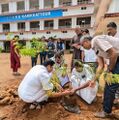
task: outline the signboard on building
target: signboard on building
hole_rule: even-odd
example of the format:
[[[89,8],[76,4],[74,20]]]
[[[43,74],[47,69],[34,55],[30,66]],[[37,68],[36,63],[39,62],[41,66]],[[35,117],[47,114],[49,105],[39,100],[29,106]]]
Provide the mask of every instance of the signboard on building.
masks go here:
[[[57,10],[45,11],[36,12],[28,13],[17,14],[13,15],[8,15],[0,16],[0,23],[6,22],[4,23],[8,22],[12,22],[23,21],[27,21],[41,19],[54,18],[58,17],[62,17],[63,15],[63,11],[60,9]]]

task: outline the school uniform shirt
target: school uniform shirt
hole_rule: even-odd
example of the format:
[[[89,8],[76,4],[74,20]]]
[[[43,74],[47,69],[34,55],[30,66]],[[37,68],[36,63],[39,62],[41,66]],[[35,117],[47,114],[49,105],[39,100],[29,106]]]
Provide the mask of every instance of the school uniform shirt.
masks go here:
[[[92,49],[88,49],[90,50],[83,49],[84,53],[84,62],[96,62],[97,57],[94,50]]]
[[[119,57],[119,38],[114,37],[106,35],[100,35],[98,36],[97,36],[93,38],[91,43],[92,45],[92,49],[95,51],[96,55],[100,56],[104,58],[109,59],[108,53],[107,52],[110,48],[114,48],[116,51]]]
[[[84,64],[83,71],[82,72],[78,72],[75,68],[73,68],[71,76],[71,80],[73,88],[78,88],[80,85],[81,81],[84,81],[85,82],[89,80],[93,80],[92,79],[94,75],[94,74],[90,66],[86,64]]]
[[[72,72],[71,79],[72,86],[73,88],[77,88],[82,85],[89,81],[90,80],[92,80],[94,76],[94,74],[90,66],[85,64],[84,63],[83,71],[81,72],[76,72],[78,71],[74,68]],[[91,88],[93,87],[87,87],[76,92],[77,95],[79,96],[89,104],[93,103],[92,102],[95,98],[98,90],[98,86],[97,81],[95,87]]]
[[[24,101],[28,103],[36,102],[40,102],[44,101],[48,99],[48,97],[46,93],[47,90],[53,90],[53,85],[54,84],[50,83],[50,80],[52,73],[49,73],[46,68],[47,67],[45,67],[41,65],[37,65],[33,67],[26,75],[20,84],[18,88],[18,94],[20,98]]]

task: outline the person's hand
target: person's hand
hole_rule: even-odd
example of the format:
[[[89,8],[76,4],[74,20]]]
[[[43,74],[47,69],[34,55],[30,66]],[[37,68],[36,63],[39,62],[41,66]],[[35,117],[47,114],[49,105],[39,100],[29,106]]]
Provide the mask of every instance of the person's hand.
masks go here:
[[[74,47],[78,49],[82,46],[77,44],[77,45]]]
[[[64,90],[58,83],[57,85],[57,89],[61,92],[65,91]]]
[[[76,89],[71,89],[70,91],[70,95],[73,95],[75,93]]]
[[[71,47],[75,47],[79,44],[75,43],[71,45],[73,46]]]
[[[74,94],[75,90],[76,89],[71,89],[73,90],[66,90],[64,91],[65,95],[70,95]]]
[[[95,87],[96,82],[93,80],[91,82],[90,80],[89,87],[93,87],[91,88]]]

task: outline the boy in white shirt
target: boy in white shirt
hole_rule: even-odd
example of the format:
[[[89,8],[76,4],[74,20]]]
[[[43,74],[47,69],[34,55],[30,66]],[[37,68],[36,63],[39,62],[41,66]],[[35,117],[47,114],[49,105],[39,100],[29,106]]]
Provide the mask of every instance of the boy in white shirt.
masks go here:
[[[71,80],[73,88],[76,88],[84,84],[89,82],[90,84],[90,82],[93,78],[94,77],[94,73],[90,66],[86,64],[82,64],[82,63],[78,61],[76,62],[75,63],[74,68],[73,68],[71,76]],[[89,104],[91,104],[95,98],[97,93],[98,88],[98,84],[96,84],[94,88],[89,87],[82,89],[78,91],[77,90],[77,95],[79,96]]]

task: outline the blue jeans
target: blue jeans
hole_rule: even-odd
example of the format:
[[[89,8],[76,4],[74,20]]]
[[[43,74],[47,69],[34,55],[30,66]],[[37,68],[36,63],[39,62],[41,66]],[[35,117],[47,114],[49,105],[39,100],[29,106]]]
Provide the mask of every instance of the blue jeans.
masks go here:
[[[115,97],[115,92],[116,94],[117,89],[119,89],[119,83],[117,83],[115,84],[108,85],[108,84],[105,85],[104,94],[103,106],[103,110],[107,113],[111,113],[112,112],[112,108]],[[113,69],[112,73],[115,74],[119,74],[119,57],[117,61],[117,62],[114,69]]]

